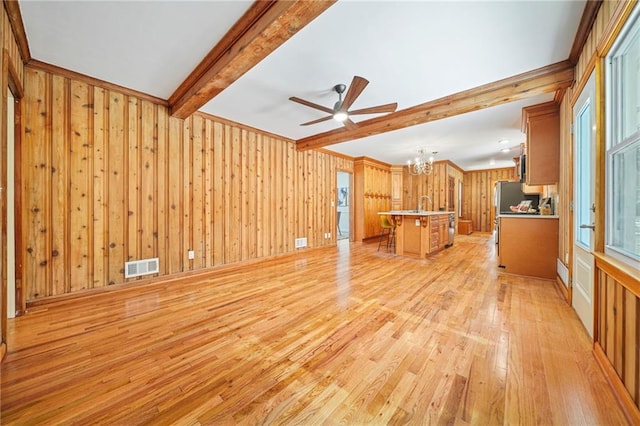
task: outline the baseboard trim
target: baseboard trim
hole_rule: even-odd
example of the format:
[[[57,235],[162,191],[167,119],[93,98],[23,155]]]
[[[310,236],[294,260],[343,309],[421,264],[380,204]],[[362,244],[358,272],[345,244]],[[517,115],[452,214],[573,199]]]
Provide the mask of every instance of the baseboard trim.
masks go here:
[[[593,351],[595,358],[605,375],[614,392],[614,394],[625,415],[631,424],[640,424],[640,411],[623,384],[599,343],[595,341]]]
[[[556,288],[568,304],[572,303],[571,302],[570,297],[569,290],[564,284],[564,283],[559,276],[556,276],[555,285],[556,283]]]
[[[191,271],[180,272],[169,275],[164,275],[125,282],[117,284],[52,296],[43,297],[35,300],[27,301],[27,313],[30,308],[44,306],[52,303],[99,295],[115,291],[121,291],[134,290],[138,289],[142,286],[157,285],[162,285],[186,279],[190,279],[219,274],[232,273],[247,267],[255,266],[271,260],[299,256],[306,251],[317,250],[328,250],[335,249],[336,245],[334,245],[310,248],[310,247],[298,249],[296,251],[284,253],[266,257],[251,259],[234,263],[220,265],[208,268]]]

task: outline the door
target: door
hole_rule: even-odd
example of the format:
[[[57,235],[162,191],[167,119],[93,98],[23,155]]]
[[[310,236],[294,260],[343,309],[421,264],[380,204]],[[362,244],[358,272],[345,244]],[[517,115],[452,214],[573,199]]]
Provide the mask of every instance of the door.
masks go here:
[[[573,109],[574,157],[574,183],[573,252],[572,305],[589,334],[593,339],[594,323],[594,307],[593,303],[594,287],[594,259],[592,253],[594,247],[595,213],[595,183],[594,179],[595,173],[595,80],[593,72],[589,79]]]
[[[337,171],[337,200],[336,221],[337,227],[336,232],[337,236],[337,240],[351,240],[352,231],[350,232],[351,215],[350,211],[351,183],[351,174],[343,171]]]

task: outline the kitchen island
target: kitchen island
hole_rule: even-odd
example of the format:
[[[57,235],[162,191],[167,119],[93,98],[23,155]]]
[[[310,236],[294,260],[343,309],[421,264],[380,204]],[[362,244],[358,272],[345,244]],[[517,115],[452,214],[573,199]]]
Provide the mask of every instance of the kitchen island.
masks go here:
[[[559,216],[546,215],[512,214],[501,214],[498,218],[498,265],[506,272],[515,274],[548,279],[555,279],[557,266],[559,229]]]
[[[393,210],[386,212],[378,212],[379,215],[386,215],[389,219],[396,227],[395,231],[396,235],[395,250],[395,255],[418,257],[423,258],[430,254],[445,248],[449,243],[449,217],[454,212],[438,211],[406,210]]]

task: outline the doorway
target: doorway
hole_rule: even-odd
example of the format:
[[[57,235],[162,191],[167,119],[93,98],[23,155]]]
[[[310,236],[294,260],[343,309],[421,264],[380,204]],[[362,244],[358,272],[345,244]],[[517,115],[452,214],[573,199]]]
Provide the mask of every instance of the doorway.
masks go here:
[[[594,328],[594,308],[593,304],[594,286],[594,259],[592,253],[594,248],[595,212],[595,123],[595,79],[593,71],[573,108],[574,150],[574,211],[573,224],[574,228],[573,249],[573,272],[572,305],[586,329],[590,337],[593,338]]]
[[[350,212],[351,200],[351,173],[342,171],[337,171],[337,190],[336,225],[336,234],[337,240],[350,240],[350,230],[351,216]]]

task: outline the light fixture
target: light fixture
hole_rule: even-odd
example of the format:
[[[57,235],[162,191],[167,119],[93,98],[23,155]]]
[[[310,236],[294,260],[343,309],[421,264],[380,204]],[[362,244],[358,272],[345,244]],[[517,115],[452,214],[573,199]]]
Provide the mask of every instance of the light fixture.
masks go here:
[[[506,153],[511,151],[511,149],[509,148],[504,148],[500,150],[502,151],[500,152]]]
[[[333,115],[333,117],[336,121],[341,122],[343,122],[347,120],[348,118],[348,114],[345,112],[340,111],[336,111]]]
[[[499,140],[498,143],[501,144],[505,144],[509,143],[509,140],[507,139],[501,139],[503,140]]]
[[[335,104],[333,110],[334,111],[333,115],[333,119],[341,123],[345,121],[349,118],[347,111],[341,111],[342,105],[343,104],[342,95],[346,88],[346,85],[342,84],[339,84],[334,87],[334,90],[339,94],[339,100]]]
[[[412,163],[411,159],[407,161],[407,167],[410,174],[414,175],[418,175],[422,174],[427,175],[431,174],[433,172],[433,168],[434,156],[438,153],[433,151],[431,155],[428,159],[426,155],[427,155],[423,149],[418,150],[419,155],[414,159],[416,160]]]

